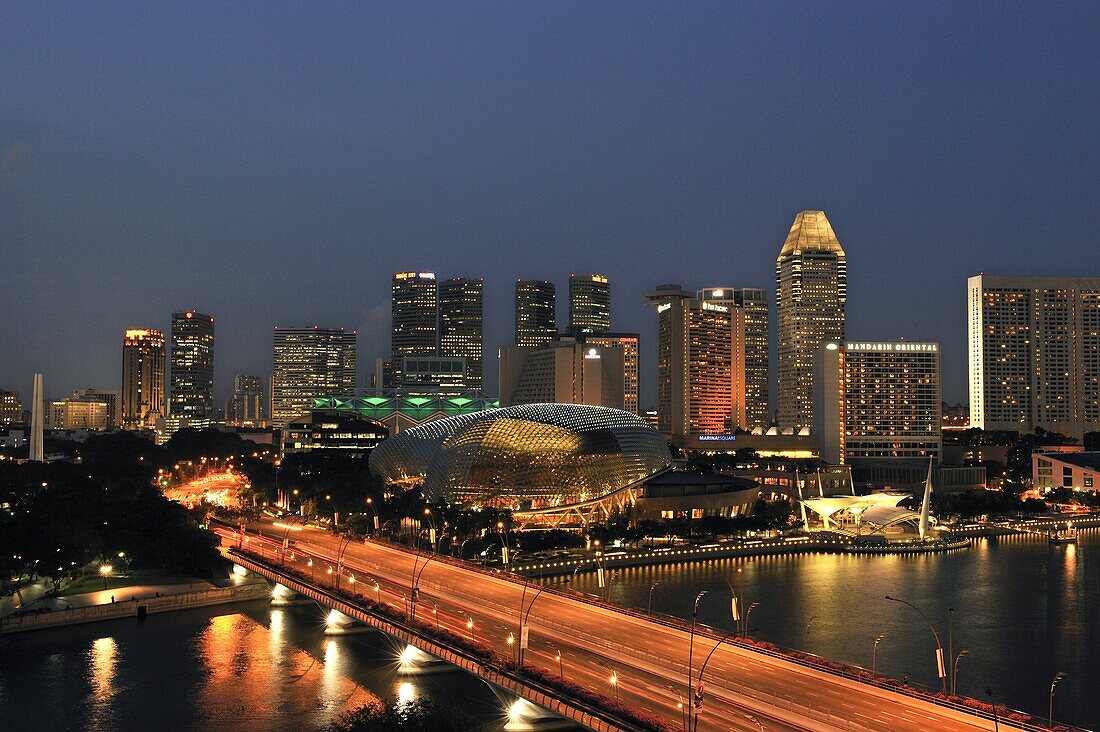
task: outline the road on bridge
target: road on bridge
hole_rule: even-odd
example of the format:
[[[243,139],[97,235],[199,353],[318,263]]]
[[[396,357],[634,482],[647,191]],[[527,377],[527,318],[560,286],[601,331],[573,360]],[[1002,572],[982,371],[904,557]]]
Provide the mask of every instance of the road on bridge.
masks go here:
[[[812,730],[845,729],[890,732],[945,730],[992,730],[995,722],[730,644],[696,636],[692,653],[687,630],[590,602],[582,596],[545,592],[530,606],[540,586],[503,573],[479,571],[441,561],[426,561],[429,556],[373,541],[349,543],[321,528],[283,525],[269,519],[249,526],[249,532],[265,537],[266,553],[279,559],[284,538],[290,539],[284,562],[325,584],[333,581],[341,550],[344,588],[354,579],[354,590],[407,610],[415,565],[420,577],[417,617],[489,645],[506,658],[518,652],[521,599],[528,616],[530,645],[523,660],[594,690],[661,717],[676,727],[686,724],[679,703],[688,704],[688,657],[691,652],[694,682],[704,658],[714,649],[704,674],[704,704],[697,722],[699,730]]]

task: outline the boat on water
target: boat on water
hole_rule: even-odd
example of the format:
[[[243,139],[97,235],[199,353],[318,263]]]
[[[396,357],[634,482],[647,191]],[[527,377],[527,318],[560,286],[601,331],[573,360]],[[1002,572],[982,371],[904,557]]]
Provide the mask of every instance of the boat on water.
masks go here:
[[[1071,525],[1073,524],[1068,524],[1066,528],[1049,534],[1049,544],[1076,544],[1078,541],[1078,530]]]

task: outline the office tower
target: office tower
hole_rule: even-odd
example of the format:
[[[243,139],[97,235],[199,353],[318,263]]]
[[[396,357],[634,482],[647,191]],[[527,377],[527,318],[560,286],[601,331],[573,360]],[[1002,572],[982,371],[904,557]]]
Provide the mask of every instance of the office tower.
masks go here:
[[[439,284],[439,356],[451,358],[461,358],[465,360],[465,389],[481,392],[483,383],[483,279],[454,278]]]
[[[47,423],[50,430],[85,430],[106,431],[108,427],[108,406],[106,402],[96,401],[85,399],[64,399],[50,402]]]
[[[776,261],[777,289],[776,293],[778,352],[778,423],[781,428],[792,428],[797,432],[812,425],[813,392],[812,381],[815,357],[821,343],[827,341],[842,342],[845,336],[846,256],[824,211],[801,211],[796,216]]]
[[[927,464],[929,457],[939,461],[941,449],[941,392],[939,347],[937,343],[900,342],[829,342],[822,344],[815,360],[814,397],[814,433],[818,436],[821,459],[829,463],[864,463],[868,461],[915,461]]]
[[[210,426],[214,420],[213,379],[214,318],[192,310],[184,312],[173,313],[171,331],[172,335],[171,356],[171,386],[169,400],[169,414],[181,424],[198,429]]]
[[[18,392],[10,391],[0,391],[0,426],[12,424],[23,424],[23,407]]]
[[[121,400],[121,422],[124,429],[153,429],[158,418],[163,417],[165,408],[164,380],[165,374],[165,338],[161,331],[153,329],[128,329],[124,336],[123,363],[123,378]]]
[[[689,435],[728,435],[745,422],[745,400],[744,325],[741,309],[696,298],[676,285],[663,285],[646,295],[648,302],[656,307],[658,319],[658,422],[660,431],[676,442]]]
[[[1032,431],[1038,427],[1082,440],[1084,433],[1100,430],[1100,277],[995,276],[983,274],[968,278],[968,372],[971,426],[989,430]]]
[[[405,356],[433,356],[439,354],[438,301],[438,288],[435,274],[428,272],[400,272],[393,275],[391,308],[392,312],[391,331],[391,386],[399,386],[402,380],[403,360]]]
[[[31,426],[29,457],[31,461],[44,462],[44,408],[43,379],[42,374],[35,373],[33,380]]]
[[[330,396],[344,396],[352,394],[356,387],[356,332],[346,333],[343,328],[331,329],[314,326],[303,328],[281,328],[276,326],[274,330],[273,353],[273,372],[271,396],[271,419],[274,426],[281,427],[290,421],[311,411],[314,399]]]
[[[119,391],[89,388],[81,390],[74,390],[69,401],[100,402],[106,404],[106,430],[114,430],[118,425]]]
[[[476,387],[472,386],[468,376],[466,359],[461,357],[448,357],[434,356],[414,357],[404,357],[402,381],[398,387],[401,397],[436,396],[462,396],[471,393],[471,388],[480,391],[480,384]]]
[[[261,427],[267,425],[263,383],[264,379],[260,376],[248,375],[236,375],[234,381],[234,389],[233,394],[226,402],[225,419],[226,425],[241,427]]]
[[[572,274],[569,283],[569,334],[609,332],[611,329],[610,300],[610,283],[607,277],[599,274],[583,275]]]
[[[757,429],[766,430],[772,422],[769,411],[770,383],[770,318],[767,294],[763,289],[747,288],[714,287],[697,290],[696,299],[719,303],[739,310],[745,327],[742,336],[744,342],[746,423],[744,427],[750,430]]]
[[[623,410],[639,414],[639,335],[634,333],[603,333],[601,334],[584,334],[577,336],[577,340],[587,344],[603,348],[617,348],[622,350],[623,374]]]
[[[515,346],[538,346],[553,340],[557,333],[555,287],[553,283],[541,280],[517,280],[515,287]]]
[[[618,347],[605,348],[569,338],[533,347],[505,346],[500,350],[500,402],[502,406],[537,403],[572,403],[623,409],[623,349]]]

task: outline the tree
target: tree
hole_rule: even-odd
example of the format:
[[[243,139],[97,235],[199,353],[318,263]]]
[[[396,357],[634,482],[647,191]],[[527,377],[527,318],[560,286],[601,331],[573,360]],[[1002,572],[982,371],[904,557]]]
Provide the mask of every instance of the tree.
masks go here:
[[[329,732],[470,732],[484,726],[476,721],[474,717],[453,706],[443,705],[424,699],[401,703],[392,698],[384,703],[376,701],[342,715],[338,721],[329,727]]]

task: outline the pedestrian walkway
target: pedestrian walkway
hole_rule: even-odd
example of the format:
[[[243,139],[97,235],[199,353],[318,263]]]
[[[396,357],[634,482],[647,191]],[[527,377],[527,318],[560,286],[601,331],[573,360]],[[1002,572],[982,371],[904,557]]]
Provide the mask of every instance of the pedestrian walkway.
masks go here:
[[[48,577],[43,577],[29,585],[23,587],[11,595],[0,598],[0,617],[4,617],[19,610],[24,609],[53,589],[53,579]]]
[[[200,580],[185,584],[156,584],[136,585],[71,595],[62,595],[43,598],[22,607],[25,611],[44,610],[61,610],[109,604],[115,602],[138,600],[207,590],[215,588],[211,582]]]

